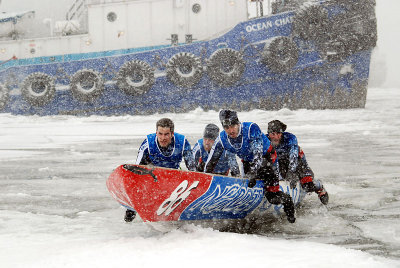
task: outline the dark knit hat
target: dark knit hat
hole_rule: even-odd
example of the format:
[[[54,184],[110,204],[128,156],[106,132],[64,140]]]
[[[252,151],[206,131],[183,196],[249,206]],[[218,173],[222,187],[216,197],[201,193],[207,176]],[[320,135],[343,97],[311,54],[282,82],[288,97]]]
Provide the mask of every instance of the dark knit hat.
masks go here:
[[[274,133],[272,132],[280,133],[284,132],[288,126],[278,120],[273,120],[268,123],[268,133]]]
[[[223,127],[233,125],[241,123],[240,122],[238,118],[237,113],[236,111],[228,110],[221,110],[219,114],[219,118]]]
[[[217,125],[213,124],[209,124],[205,127],[203,135],[203,138],[214,140],[218,137],[219,133],[219,127]]]

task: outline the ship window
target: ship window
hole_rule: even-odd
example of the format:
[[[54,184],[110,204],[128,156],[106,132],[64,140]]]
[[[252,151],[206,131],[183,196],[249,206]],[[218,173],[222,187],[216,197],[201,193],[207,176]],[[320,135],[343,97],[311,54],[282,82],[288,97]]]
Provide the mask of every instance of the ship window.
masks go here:
[[[200,4],[197,3],[193,5],[192,8],[193,13],[197,13],[196,14],[200,12],[201,11],[201,7]]]
[[[31,54],[35,54],[36,51],[35,48],[31,48],[30,51]]]
[[[115,12],[109,12],[107,15],[107,20],[110,22],[114,22],[117,18],[117,16]]]

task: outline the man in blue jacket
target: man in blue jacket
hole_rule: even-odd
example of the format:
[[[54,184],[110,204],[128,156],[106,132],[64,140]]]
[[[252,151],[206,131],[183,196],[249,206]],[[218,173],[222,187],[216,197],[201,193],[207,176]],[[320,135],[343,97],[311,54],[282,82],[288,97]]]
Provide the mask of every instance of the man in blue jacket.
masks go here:
[[[193,171],[197,170],[193,157],[191,147],[184,135],[174,132],[174,124],[172,120],[168,118],[162,118],[156,122],[156,133],[149,134],[140,146],[137,159],[135,164],[142,165],[151,165],[168,168],[178,169],[183,158],[184,159],[187,169]],[[136,217],[136,212],[128,209],[124,218],[126,222],[130,222]]]
[[[268,138],[262,132],[257,124],[250,122],[240,122],[236,112],[231,110],[220,110],[219,117],[222,125],[224,129],[215,142],[208,158],[205,168],[205,172],[212,172],[218,161],[225,150],[232,152],[242,159],[244,171],[246,176],[249,180],[248,187],[253,188],[256,184],[256,179],[264,180],[264,192],[267,199],[271,204],[283,204],[286,215],[289,222],[295,223],[295,212],[292,198],[287,194],[280,191],[279,182],[280,176],[276,161],[277,155]]]
[[[193,148],[193,155],[198,171],[204,171],[204,165],[208,158],[209,153],[215,141],[219,135],[219,127],[214,124],[208,124],[205,128],[203,134],[203,138],[197,141]],[[212,172],[213,174],[228,175],[230,170],[231,176],[237,177],[240,176],[240,172],[239,167],[237,163],[235,154],[225,150],[214,168]]]
[[[280,173],[285,179],[291,182],[291,186],[295,187],[298,181],[300,181],[301,186],[306,192],[316,192],[320,200],[324,205],[328,204],[329,196],[327,192],[320,181],[314,179],[314,174],[308,164],[304,153],[298,144],[297,137],[293,134],[285,131],[287,127],[285,124],[278,120],[274,120],[268,123],[268,137],[276,150],[278,157]]]

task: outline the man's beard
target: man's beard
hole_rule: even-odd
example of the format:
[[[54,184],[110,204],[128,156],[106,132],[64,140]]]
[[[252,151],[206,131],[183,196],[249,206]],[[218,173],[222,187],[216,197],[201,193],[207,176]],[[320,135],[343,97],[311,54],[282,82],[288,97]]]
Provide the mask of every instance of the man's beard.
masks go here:
[[[281,141],[271,141],[272,145],[274,146],[278,146],[280,142]]]

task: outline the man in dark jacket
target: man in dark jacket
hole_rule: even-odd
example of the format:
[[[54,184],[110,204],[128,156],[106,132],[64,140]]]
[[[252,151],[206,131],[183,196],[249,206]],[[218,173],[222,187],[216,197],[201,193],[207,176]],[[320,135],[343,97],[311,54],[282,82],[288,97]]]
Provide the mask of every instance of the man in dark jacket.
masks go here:
[[[278,120],[274,120],[268,123],[268,136],[278,155],[279,167],[281,175],[287,180],[291,182],[291,187],[295,187],[298,181],[303,189],[308,192],[316,192],[320,200],[324,205],[328,204],[329,196],[327,192],[320,181],[314,179],[314,174],[308,164],[304,153],[298,144],[297,137],[293,134],[285,131],[287,127],[285,124]]]
[[[219,116],[222,125],[224,129],[215,142],[208,158],[205,168],[205,172],[212,172],[223,152],[227,150],[235,154],[242,159],[245,175],[249,180],[248,187],[253,188],[256,184],[256,179],[264,181],[264,191],[266,199],[272,204],[282,204],[289,222],[295,223],[295,213],[293,201],[289,194],[280,191],[279,182],[280,175],[277,166],[276,153],[269,140],[261,131],[258,125],[252,122],[240,122],[235,111],[227,110],[221,110]]]

